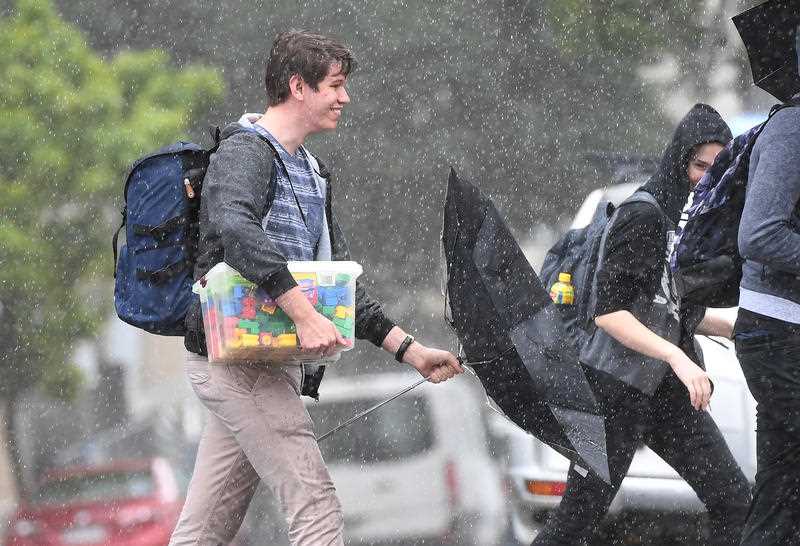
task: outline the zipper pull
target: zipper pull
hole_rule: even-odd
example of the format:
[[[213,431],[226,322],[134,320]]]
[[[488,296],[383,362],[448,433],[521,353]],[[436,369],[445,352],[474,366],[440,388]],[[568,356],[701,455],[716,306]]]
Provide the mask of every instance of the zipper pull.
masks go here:
[[[192,186],[190,181],[189,178],[185,178],[183,183],[184,183],[186,193],[189,199],[191,199],[195,198],[195,193]]]

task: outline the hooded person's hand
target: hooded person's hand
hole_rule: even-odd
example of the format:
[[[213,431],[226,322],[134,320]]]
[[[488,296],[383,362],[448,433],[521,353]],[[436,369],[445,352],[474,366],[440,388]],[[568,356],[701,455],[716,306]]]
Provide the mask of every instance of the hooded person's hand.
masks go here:
[[[686,387],[693,407],[697,410],[704,410],[708,408],[713,389],[711,381],[707,373],[687,356],[682,350],[678,349],[672,353],[666,361],[680,380]]]

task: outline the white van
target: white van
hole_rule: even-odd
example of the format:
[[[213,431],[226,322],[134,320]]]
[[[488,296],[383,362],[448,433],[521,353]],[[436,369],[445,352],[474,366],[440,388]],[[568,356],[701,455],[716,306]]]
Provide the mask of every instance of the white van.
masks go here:
[[[529,544],[541,529],[549,511],[559,504],[565,487],[569,463],[565,458],[543,443],[519,429],[509,428],[508,424],[494,423],[495,434],[505,434],[508,447],[508,460],[505,472],[511,487],[511,524],[515,539],[521,544]],[[732,343],[728,341],[699,337],[707,370],[714,383],[715,388],[709,409],[746,477],[753,483],[756,469],[755,436],[755,402],[749,392]],[[611,516],[637,512],[650,513],[653,520],[679,515],[671,521],[680,521],[680,515],[700,514],[705,509],[694,492],[669,465],[647,447],[643,446],[636,453],[627,476],[609,510]],[[617,204],[629,196],[639,184],[619,184],[591,192],[585,200],[575,217],[571,228],[579,228],[588,224],[599,202],[604,199]]]
[[[352,544],[392,544],[419,541],[441,544],[487,546],[498,545],[507,522],[501,473],[488,453],[484,414],[485,396],[475,380],[464,375],[438,385],[424,384],[321,442],[320,447],[343,505],[346,541]],[[307,405],[318,436],[417,381],[420,376],[404,373],[383,374],[325,378],[320,391],[320,402],[309,401]]]

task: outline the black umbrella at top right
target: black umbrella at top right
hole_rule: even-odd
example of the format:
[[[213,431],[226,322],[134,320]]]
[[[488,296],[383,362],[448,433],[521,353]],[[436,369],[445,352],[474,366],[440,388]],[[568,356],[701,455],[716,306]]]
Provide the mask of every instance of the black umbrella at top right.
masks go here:
[[[800,33],[797,29],[800,25],[800,0],[770,0],[734,17],[733,21],[747,49],[755,85],[768,92],[783,102],[787,102],[800,91]]]

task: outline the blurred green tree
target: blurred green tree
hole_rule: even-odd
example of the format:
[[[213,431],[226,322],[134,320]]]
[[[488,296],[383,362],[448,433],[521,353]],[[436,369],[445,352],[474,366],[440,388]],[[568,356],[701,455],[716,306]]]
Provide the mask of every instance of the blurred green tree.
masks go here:
[[[216,69],[192,65],[177,69],[164,51],[124,51],[107,60],[89,48],[81,31],[60,18],[49,0],[19,0],[0,19],[0,249],[0,400],[7,400],[13,414],[13,400],[33,386],[43,387],[48,394],[64,398],[73,397],[82,377],[70,360],[74,343],[90,335],[106,316],[111,262],[109,243],[113,225],[119,220],[112,205],[120,202],[124,169],[137,155],[181,137],[194,118],[207,116],[208,109],[224,95],[224,85]]]

